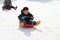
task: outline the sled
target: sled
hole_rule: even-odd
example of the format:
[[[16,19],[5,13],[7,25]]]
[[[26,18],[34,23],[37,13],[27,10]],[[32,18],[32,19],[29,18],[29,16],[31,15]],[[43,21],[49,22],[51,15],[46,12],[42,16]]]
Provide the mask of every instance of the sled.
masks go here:
[[[24,24],[24,28],[33,28],[35,26],[32,24]]]
[[[4,11],[5,10],[11,10],[11,8],[9,7],[2,7]]]
[[[24,28],[33,28],[34,26],[35,25],[30,23],[28,24],[25,23],[23,24],[22,25],[21,27],[21,23],[20,23],[19,27]]]

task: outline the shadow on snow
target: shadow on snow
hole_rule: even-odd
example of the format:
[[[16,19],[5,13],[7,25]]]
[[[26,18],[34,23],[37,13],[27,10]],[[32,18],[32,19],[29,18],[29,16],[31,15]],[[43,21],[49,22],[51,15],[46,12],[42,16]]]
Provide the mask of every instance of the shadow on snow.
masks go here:
[[[38,30],[36,31],[41,32],[42,32],[42,31],[36,28],[19,28],[19,30],[23,32],[26,36],[30,36],[32,31]]]

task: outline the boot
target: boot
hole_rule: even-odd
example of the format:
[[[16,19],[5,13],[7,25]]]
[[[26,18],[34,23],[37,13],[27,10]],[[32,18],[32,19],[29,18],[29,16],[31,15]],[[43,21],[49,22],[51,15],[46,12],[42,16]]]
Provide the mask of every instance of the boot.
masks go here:
[[[20,26],[22,29],[24,27],[24,23],[20,23],[19,27]]]
[[[37,21],[35,26],[38,26],[41,22],[42,21],[38,21],[38,23]]]
[[[16,10],[17,9],[17,5],[14,9]]]

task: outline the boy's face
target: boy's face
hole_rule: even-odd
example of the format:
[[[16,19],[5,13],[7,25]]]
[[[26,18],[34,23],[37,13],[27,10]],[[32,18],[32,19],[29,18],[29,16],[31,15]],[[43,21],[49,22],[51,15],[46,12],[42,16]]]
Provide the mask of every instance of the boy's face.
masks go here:
[[[26,16],[29,12],[29,10],[24,10],[23,12]]]

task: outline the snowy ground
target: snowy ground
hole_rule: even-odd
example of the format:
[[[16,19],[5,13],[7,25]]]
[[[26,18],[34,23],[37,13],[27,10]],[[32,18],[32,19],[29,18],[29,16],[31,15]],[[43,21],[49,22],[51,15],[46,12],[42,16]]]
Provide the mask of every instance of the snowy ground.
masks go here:
[[[18,8],[19,9],[15,10],[13,9],[9,11],[3,11],[2,9],[2,5],[4,4],[0,3],[0,40],[60,40],[60,1],[58,0],[53,0],[47,1],[49,0],[43,1],[45,0],[41,1],[43,0],[39,1],[41,0],[36,1],[32,1],[28,0],[27,1],[23,0],[16,0],[18,1],[13,1],[13,5],[16,6],[17,4]],[[33,29],[32,28],[28,29],[24,29],[20,28],[19,30],[19,26],[17,25],[19,25],[19,21],[17,17],[20,13],[21,11],[20,10],[24,7],[26,6],[30,8],[30,12],[34,15],[35,19],[34,20],[38,21],[39,20],[43,21],[42,22],[39,26]]]

